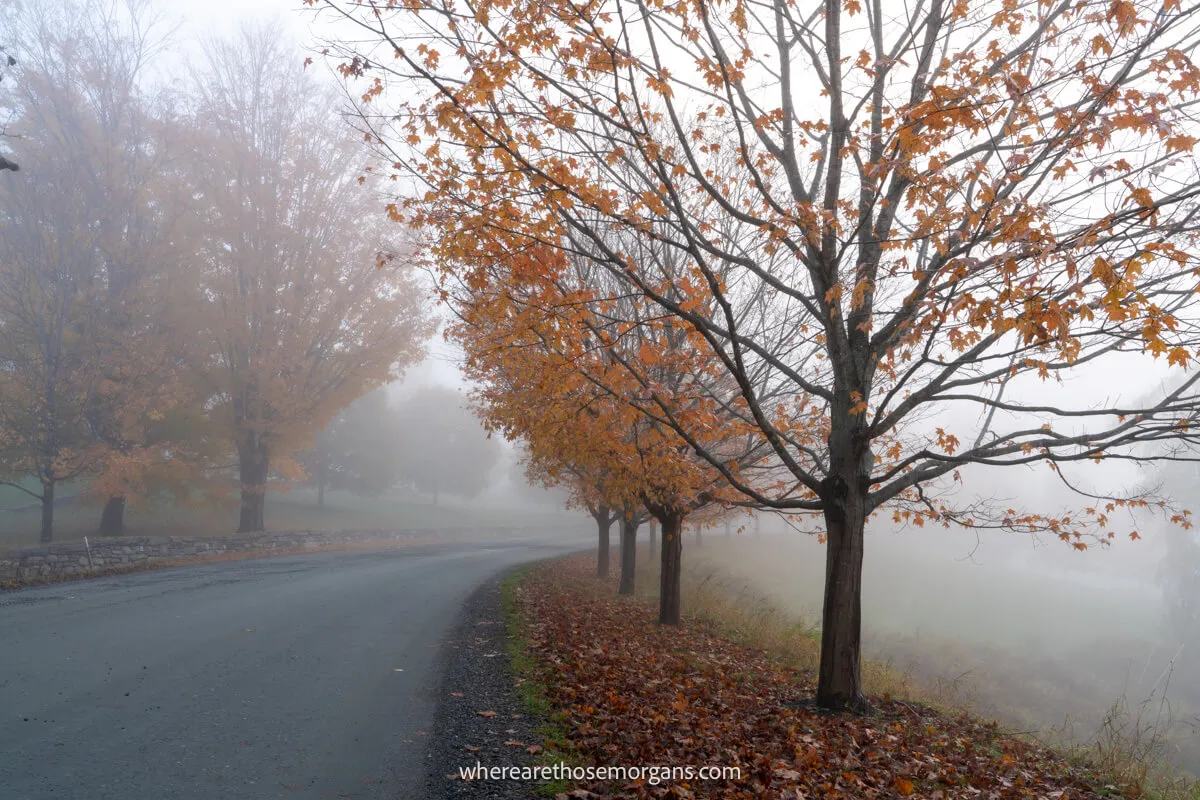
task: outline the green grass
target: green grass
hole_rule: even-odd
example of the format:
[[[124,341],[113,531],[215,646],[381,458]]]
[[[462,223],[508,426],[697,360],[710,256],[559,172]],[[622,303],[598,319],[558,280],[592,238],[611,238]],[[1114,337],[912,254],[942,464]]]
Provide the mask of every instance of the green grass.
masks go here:
[[[445,498],[436,507],[425,499],[401,492],[376,498],[360,498],[345,492],[327,492],[325,508],[318,507],[314,490],[305,489],[268,493],[265,524],[268,530],[430,529],[500,527],[545,528],[578,527],[580,517],[551,509],[519,509],[490,507]],[[164,505],[126,509],[126,534],[136,536],[207,536],[232,534],[237,526],[237,508],[234,502],[209,504],[195,508],[183,508]],[[3,510],[35,504],[36,500],[9,487],[1,487],[5,492],[0,498],[0,549],[36,545],[40,530],[40,510],[35,508],[19,511]],[[96,534],[101,509],[96,505],[79,502],[55,510],[55,541],[69,541]],[[74,487],[66,486],[58,493],[60,498],[74,497]]]
[[[516,599],[517,588],[531,567],[525,566],[504,579],[500,585],[502,610],[507,636],[505,649],[511,669],[517,679],[517,689],[523,708],[536,722],[535,731],[542,740],[542,749],[535,760],[537,764],[547,766],[560,763],[575,767],[583,763],[570,747],[568,721],[565,714],[554,709],[546,694],[548,679],[544,668],[530,651],[527,633],[527,621],[521,611]],[[535,791],[540,796],[551,797],[568,792],[572,787],[565,779],[540,784]]]

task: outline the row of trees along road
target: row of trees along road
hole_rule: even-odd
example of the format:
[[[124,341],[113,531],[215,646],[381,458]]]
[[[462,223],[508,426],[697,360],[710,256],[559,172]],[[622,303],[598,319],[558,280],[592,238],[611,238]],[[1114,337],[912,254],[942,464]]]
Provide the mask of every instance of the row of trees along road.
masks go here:
[[[266,484],[340,409],[419,358],[430,327],[416,286],[399,261],[376,268],[378,254],[389,249],[374,193],[358,179],[364,166],[361,144],[336,113],[340,96],[305,71],[297,51],[263,29],[208,43],[186,82],[159,80],[183,66],[151,5],[143,0],[58,2],[24,2],[5,16],[2,39],[19,58],[0,86],[12,116],[7,143],[20,172],[4,172],[0,181],[0,478],[37,498],[42,507],[41,540],[52,539],[56,487],[77,480],[102,506],[102,532],[120,533],[126,502],[164,495],[179,503],[203,493],[241,489],[239,531],[263,529]]]
[[[508,417],[549,411],[597,428],[597,437],[546,437],[548,469],[580,475],[585,497],[623,502],[634,496],[664,519],[700,502],[743,503],[817,518],[828,538],[818,705],[829,709],[860,708],[861,569],[865,527],[871,518],[1056,534],[1075,548],[1137,532],[1118,509],[1149,508],[1187,525],[1187,514],[1153,493],[1094,484],[1110,472],[1084,470],[1093,461],[1196,457],[1199,373],[1189,370],[1200,342],[1196,248],[1200,175],[1195,158],[1200,6],[1169,0],[937,0],[901,7],[876,0],[828,0],[808,5],[618,0],[603,4],[420,0],[383,8],[336,0],[308,0],[324,14],[353,19],[357,37],[330,46],[345,75],[364,86],[361,120],[401,177],[421,187],[404,212],[429,232],[450,303],[462,309],[488,409],[505,429],[525,437],[545,423]],[[961,474],[1034,464],[1061,479],[1069,510],[1024,508],[952,492]],[[1151,392],[1071,392],[1068,383],[1120,373]],[[563,378],[528,397],[526,358]],[[664,457],[670,492],[654,480]]]

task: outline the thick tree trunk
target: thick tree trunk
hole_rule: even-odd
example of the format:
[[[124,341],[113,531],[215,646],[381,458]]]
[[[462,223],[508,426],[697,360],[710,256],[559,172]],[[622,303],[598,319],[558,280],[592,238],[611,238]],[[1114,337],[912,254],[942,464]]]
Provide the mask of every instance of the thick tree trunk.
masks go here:
[[[638,521],[633,516],[627,516],[622,519],[620,535],[621,541],[621,562],[620,583],[618,593],[622,595],[633,595],[635,586],[636,553],[637,543]]]
[[[265,493],[269,468],[269,459],[266,445],[253,436],[239,446],[239,474],[241,485],[241,503],[238,532],[240,533],[265,531]]]
[[[102,536],[121,536],[124,532],[124,514],[126,502],[124,496],[113,496],[108,499],[103,509],[98,534]]]
[[[53,541],[53,525],[55,482],[43,480],[42,487],[42,498],[40,543],[49,543]]]
[[[669,625],[679,625],[681,621],[681,596],[682,532],[683,514],[670,513],[659,519],[662,523],[661,566],[660,579],[660,610],[659,623]]]
[[[649,556],[654,557],[657,553],[657,520],[652,517],[649,521],[648,544]]]
[[[610,539],[611,517],[606,509],[597,520],[598,528],[597,578],[607,579],[610,571],[610,556],[611,544]]]
[[[819,707],[832,710],[866,711],[870,708],[861,693],[861,600],[865,513],[865,484],[858,480],[846,481],[835,473],[823,482],[824,515],[828,534],[820,668],[816,702]]]

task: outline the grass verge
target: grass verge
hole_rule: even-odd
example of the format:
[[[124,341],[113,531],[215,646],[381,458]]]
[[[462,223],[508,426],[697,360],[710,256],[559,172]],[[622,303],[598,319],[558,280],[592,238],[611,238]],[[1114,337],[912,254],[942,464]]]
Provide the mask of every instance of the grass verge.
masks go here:
[[[548,766],[559,763],[577,766],[581,761],[571,748],[569,721],[564,713],[555,709],[547,694],[549,678],[545,669],[531,651],[528,631],[529,621],[521,609],[518,599],[521,584],[533,566],[524,566],[501,581],[499,588],[506,634],[505,653],[516,682],[517,691],[523,708],[536,722],[535,732],[542,740],[542,749],[535,757],[535,764]],[[536,792],[539,796],[552,797],[568,792],[572,787],[567,781],[559,780],[538,785]]]

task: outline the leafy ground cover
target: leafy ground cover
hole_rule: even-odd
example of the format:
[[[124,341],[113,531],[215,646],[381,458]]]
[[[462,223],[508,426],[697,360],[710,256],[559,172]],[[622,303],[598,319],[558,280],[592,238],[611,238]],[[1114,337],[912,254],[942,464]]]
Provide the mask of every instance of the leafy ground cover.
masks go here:
[[[724,636],[712,620],[688,619],[679,629],[657,625],[653,607],[643,598],[617,597],[614,582],[594,579],[594,557],[578,556],[537,566],[512,590],[511,601],[523,616],[527,650],[542,664],[546,699],[566,721],[571,752],[579,762],[599,766],[721,766],[741,768],[740,779],[664,782],[652,787],[646,779],[625,783],[592,781],[578,784],[562,797],[811,798],[1087,798],[1120,796],[1121,792],[1052,752],[1006,734],[995,724],[882,695],[871,698],[878,712],[869,716],[825,715],[803,705],[815,690],[813,673],[786,664],[764,649],[741,645]]]

